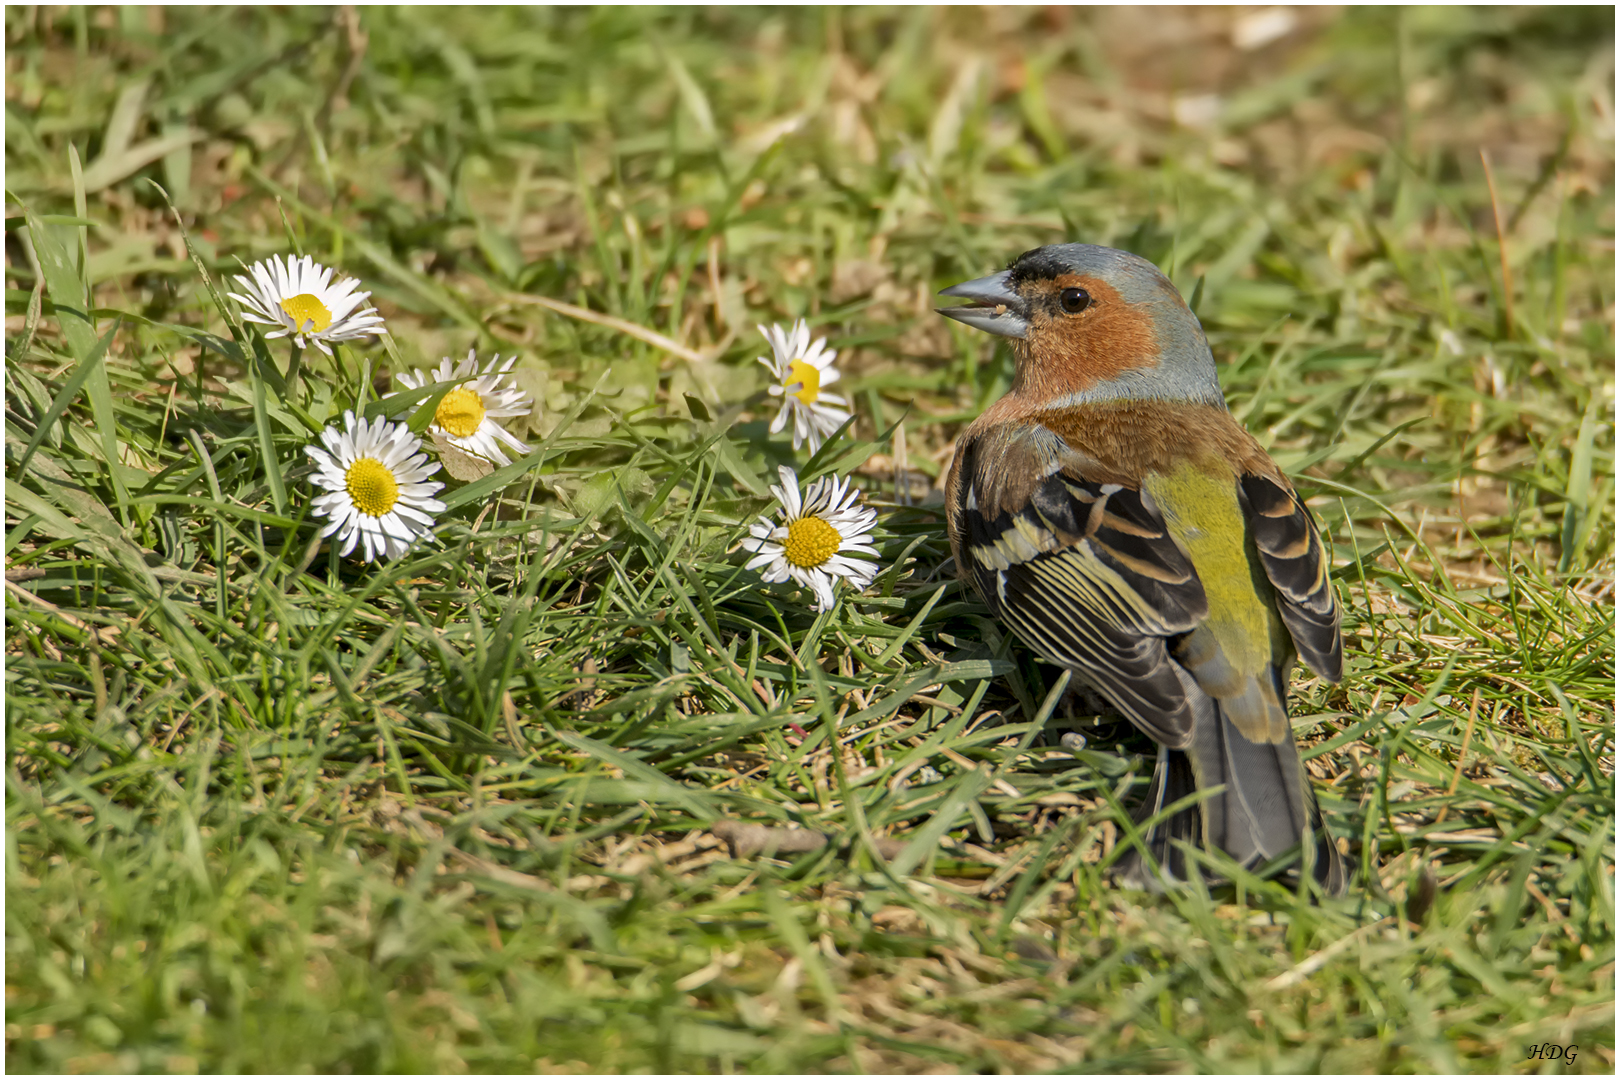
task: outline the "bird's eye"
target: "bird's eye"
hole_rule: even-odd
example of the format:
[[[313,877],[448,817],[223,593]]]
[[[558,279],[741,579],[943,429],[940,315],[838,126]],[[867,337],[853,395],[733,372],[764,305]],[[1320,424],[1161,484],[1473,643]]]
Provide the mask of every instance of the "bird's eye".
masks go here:
[[[1076,314],[1086,309],[1091,304],[1091,297],[1086,290],[1079,288],[1066,288],[1061,291],[1059,298],[1062,309],[1067,313]]]

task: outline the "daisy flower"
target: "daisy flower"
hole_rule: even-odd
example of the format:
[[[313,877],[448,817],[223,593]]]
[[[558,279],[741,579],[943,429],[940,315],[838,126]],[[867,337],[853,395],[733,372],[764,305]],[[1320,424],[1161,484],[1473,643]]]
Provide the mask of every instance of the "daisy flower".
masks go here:
[[[245,308],[243,319],[279,328],[265,337],[274,338],[291,335],[301,349],[311,342],[329,356],[333,353],[328,343],[368,337],[386,332],[373,306],[355,311],[371,293],[355,291],[360,281],[350,278],[331,285],[332,271],[308,258],[272,258],[252,264],[249,277],[233,275],[247,295],[228,294]]]
[[[838,380],[840,374],[832,365],[837,353],[825,347],[825,338],[811,342],[808,324],[801,318],[786,332],[778,324],[757,327],[773,348],[773,358],[758,357],[758,361],[769,369],[776,381],[769,389],[770,395],[785,399],[769,430],[773,433],[782,431],[791,415],[793,422],[793,445],[796,450],[807,441],[812,454],[819,450],[826,437],[836,431],[851,415],[845,397],[827,392],[824,388]]]
[[[779,467],[780,485],[770,489],[782,504],[783,520],[779,525],[766,518],[750,526],[751,538],[742,542],[744,548],[756,554],[746,565],[747,570],[764,568],[763,579],[777,584],[791,579],[815,592],[818,611],[829,611],[834,605],[833,585],[842,577],[859,591],[869,586],[880,568],[874,561],[846,558],[846,553],[877,554],[870,531],[877,522],[876,510],[853,505],[861,493],[851,490],[847,479],[825,477],[810,484],[801,500],[796,472],[788,467]]]
[[[448,357],[426,375],[411,370],[398,373],[395,380],[405,388],[416,389],[438,382],[460,383],[441,398],[429,430],[438,445],[446,443],[458,450],[504,465],[511,463],[501,446],[503,442],[521,454],[527,454],[531,448],[507,431],[497,420],[528,415],[533,401],[527,393],[517,388],[510,375],[516,356],[500,363],[498,355],[479,369],[475,350],[470,350],[466,358],[454,366]],[[394,391],[386,397],[396,396],[402,391]]]
[[[422,482],[441,467],[419,452],[423,443],[403,424],[393,424],[380,418],[369,422],[350,411],[344,414],[344,427],[330,426],[320,434],[324,449],[310,444],[305,450],[318,466],[311,482],[327,491],[313,500],[314,514],[332,519],[320,534],[323,538],[336,535],[345,557],[362,543],[364,561],[400,557],[416,539],[430,535],[435,513],[444,511],[446,505],[431,497],[444,486],[439,482]]]

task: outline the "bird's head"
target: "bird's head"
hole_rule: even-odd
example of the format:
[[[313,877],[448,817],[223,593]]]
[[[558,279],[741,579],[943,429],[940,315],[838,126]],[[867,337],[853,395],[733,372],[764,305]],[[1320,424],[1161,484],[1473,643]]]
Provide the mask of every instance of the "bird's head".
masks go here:
[[[1151,262],[1127,252],[1101,246],[1074,243],[1040,247],[1017,257],[1006,270],[942,290],[941,295],[966,299],[968,304],[935,310],[967,325],[1012,339],[1018,363],[1012,392],[1031,406],[1044,407],[1132,398],[1224,404],[1211,352],[1201,326],[1174,286]]]

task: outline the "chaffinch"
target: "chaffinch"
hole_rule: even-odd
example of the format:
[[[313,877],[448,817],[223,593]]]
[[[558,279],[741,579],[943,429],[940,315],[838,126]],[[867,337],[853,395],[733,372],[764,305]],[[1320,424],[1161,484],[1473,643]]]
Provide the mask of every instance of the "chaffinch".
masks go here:
[[[1227,410],[1203,328],[1169,280],[1143,258],[1107,247],[1067,243],[1027,251],[1004,271],[943,290],[970,303],[937,311],[970,326],[1012,339],[1017,364],[1012,388],[961,435],[947,481],[947,525],[957,565],[995,614],[1044,659],[1071,669],[1161,747],[1142,821],[1195,791],[1207,796],[1145,832],[1146,846],[1169,881],[1186,881],[1190,863],[1177,840],[1220,850],[1249,867],[1299,847],[1327,892],[1342,894],[1346,876],[1297,753],[1286,708],[1287,679],[1297,656],[1329,682],[1342,676],[1340,613],[1328,576],[1329,558],[1311,516],[1277,465]],[[1133,849],[1118,866],[1121,882],[1159,892],[1165,881]]]

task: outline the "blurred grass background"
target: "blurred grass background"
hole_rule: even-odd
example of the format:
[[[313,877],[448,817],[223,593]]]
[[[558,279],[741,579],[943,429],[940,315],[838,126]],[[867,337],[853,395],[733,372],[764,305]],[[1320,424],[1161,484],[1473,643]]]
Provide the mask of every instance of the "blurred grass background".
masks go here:
[[[1614,26],[1612,8],[788,9],[6,8],[7,715],[6,1046],[17,1071],[1613,1071]],[[1123,803],[1151,769],[1151,747],[1123,725],[1042,709],[1057,673],[1029,659],[952,580],[936,506],[956,432],[1008,386],[1005,350],[931,313],[934,291],[1066,239],[1122,246],[1160,262],[1204,318],[1233,409],[1301,485],[1332,538],[1347,617],[1348,678],[1336,687],[1299,679],[1294,710],[1329,821],[1359,872],[1349,899],[1315,907],[1264,881],[1231,893],[1149,899],[1106,883]],[[284,411],[273,417],[290,506],[268,484],[253,416],[255,385],[187,252],[165,191],[214,279],[293,246],[364,280],[392,330],[392,347],[350,351],[388,372],[466,351],[516,353],[544,463],[492,503],[469,497],[436,551],[326,579],[301,516],[304,429]],[[790,450],[768,436],[756,323],[803,316],[832,340],[860,421],[820,462],[855,469],[883,513],[885,572],[869,595],[819,619],[726,556]],[[832,845],[788,860],[732,850],[710,830],[723,819],[820,829]],[[528,299],[563,301],[664,334],[678,353]],[[315,366],[307,408],[322,419],[346,373]],[[1526,1058],[1546,1041],[1579,1048],[1574,1062]],[[1056,746],[1064,725],[1088,735],[1079,755]]]

